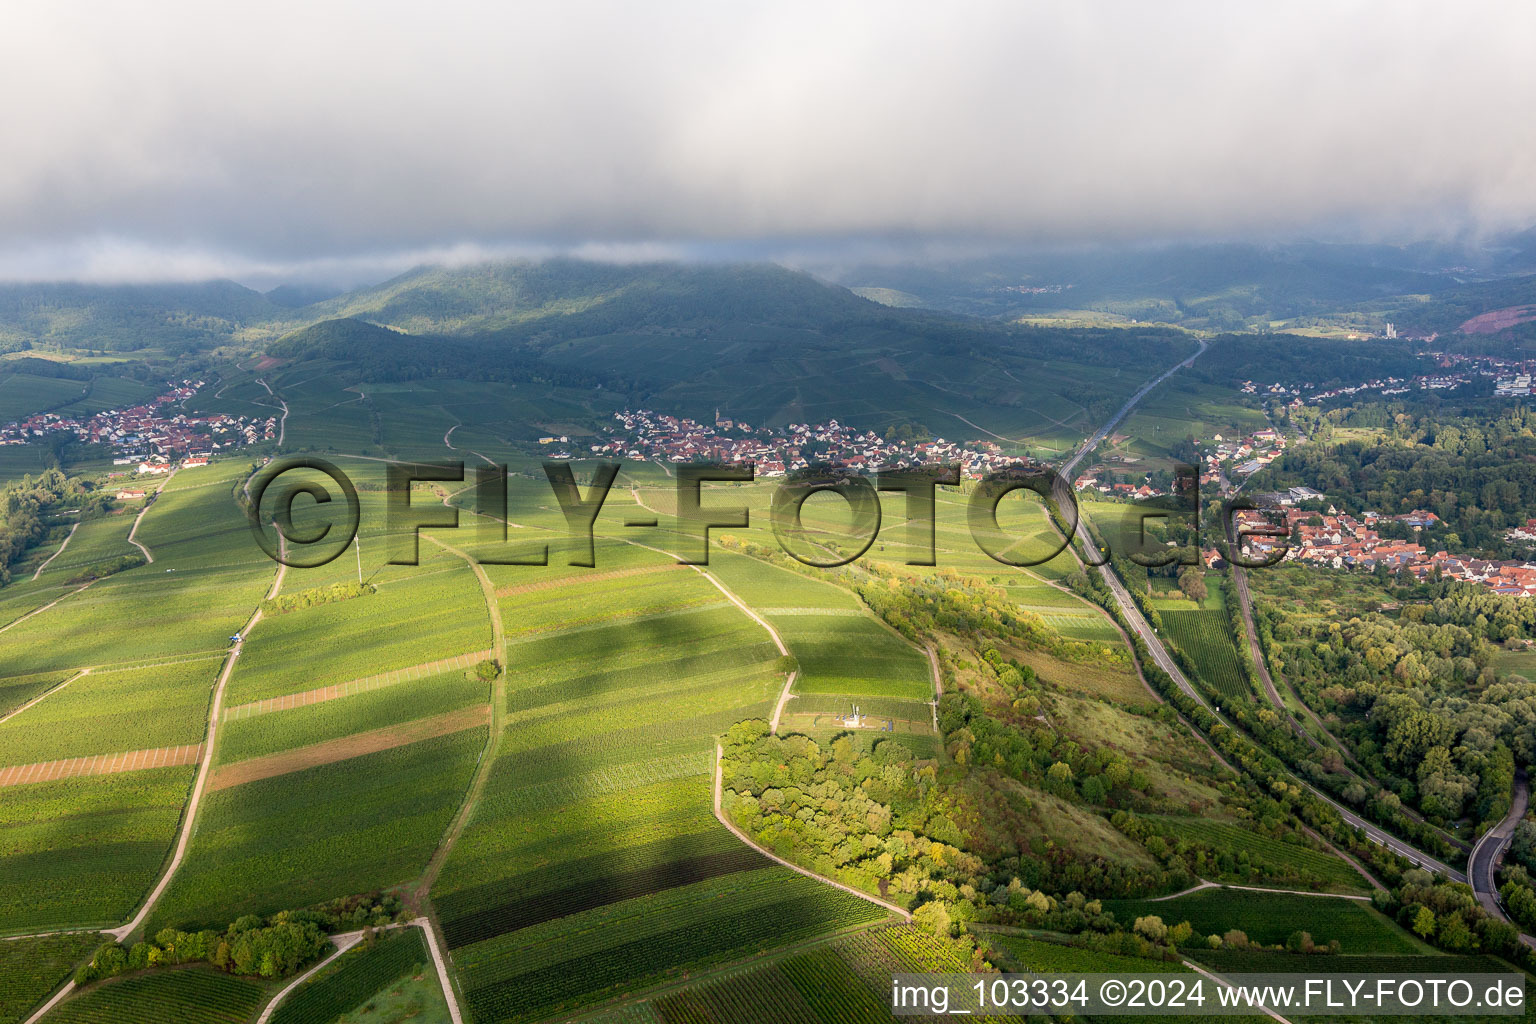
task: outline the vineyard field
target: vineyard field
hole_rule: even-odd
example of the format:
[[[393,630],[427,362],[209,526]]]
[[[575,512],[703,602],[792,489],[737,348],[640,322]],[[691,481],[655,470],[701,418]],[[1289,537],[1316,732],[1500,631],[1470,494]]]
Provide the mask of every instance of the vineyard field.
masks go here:
[[[32,938],[0,941],[0,1024],[18,1024],[38,1004],[69,977],[78,963],[90,956],[103,942],[102,937],[95,932],[79,932]]]
[[[439,715],[488,700],[489,684],[461,669],[412,680],[407,683],[301,707],[230,721],[222,725],[218,750],[220,762],[233,762],[304,746],[356,733]]]
[[[420,928],[410,927],[381,935],[372,947],[360,946],[344,955],[290,995],[273,1014],[272,1024],[330,1024],[340,1015],[363,1005],[376,993],[415,968],[431,963]]]
[[[1197,677],[1216,693],[1228,697],[1246,697],[1252,694],[1245,670],[1235,650],[1223,612],[1209,610],[1165,611],[1160,613],[1165,628],[1174,641],[1195,665]]]
[[[14,765],[97,754],[199,743],[205,733],[211,689],[221,664],[216,658],[126,671],[100,671],[84,675],[0,726],[0,765]]]
[[[461,801],[474,766],[485,745],[486,731],[481,727],[211,792],[205,797],[193,845],[151,921],[151,931],[167,925],[209,927],[245,913],[264,914],[405,882],[420,872]]]
[[[6,787],[0,805],[0,900],[0,934],[115,923],[126,918],[149,887],[168,853],[195,772],[191,767],[175,767]]]
[[[246,1024],[254,1016],[265,991],[259,983],[217,971],[211,967],[201,966],[132,975],[99,983],[66,1000],[46,1017],[47,1024]]]
[[[1158,915],[1169,925],[1188,920],[1199,935],[1222,934],[1233,927],[1244,931],[1251,941],[1267,944],[1283,944],[1292,932],[1304,927],[1319,945],[1338,939],[1344,953],[1415,953],[1420,949],[1408,934],[1368,905],[1359,901],[1320,896],[1294,895],[1208,888],[1170,901],[1105,901],[1105,908],[1113,912],[1119,921],[1128,922],[1141,915]]]

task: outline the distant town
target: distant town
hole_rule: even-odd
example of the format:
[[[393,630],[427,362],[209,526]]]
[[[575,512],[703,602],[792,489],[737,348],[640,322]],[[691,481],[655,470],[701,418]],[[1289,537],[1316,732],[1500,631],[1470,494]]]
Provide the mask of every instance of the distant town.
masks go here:
[[[83,443],[108,446],[114,454],[116,465],[137,465],[142,473],[167,473],[177,460],[199,466],[220,450],[276,438],[277,418],[242,418],[219,413],[192,415],[171,412],[205,386],[203,381],[168,382],[168,390],[145,403],[121,409],[104,410],[84,419],[52,413],[38,413],[0,427],[0,445],[20,445],[62,436],[72,437]]]
[[[1481,378],[1492,378],[1494,394],[1498,396],[1523,396],[1532,394],[1532,376],[1536,369],[1536,361],[1507,359],[1493,356],[1438,352],[1421,352],[1421,356],[1435,359],[1442,373],[1403,378],[1389,376],[1321,390],[1311,382],[1262,384],[1251,380],[1242,383],[1242,393],[1281,400],[1292,406],[1323,403],[1330,400],[1368,392],[1389,396],[1418,391],[1438,391],[1453,390]]]
[[[756,427],[716,413],[713,425],[644,409],[614,413],[613,437],[589,447],[594,456],[652,460],[674,463],[699,461],[754,462],[758,476],[774,477],[821,462],[862,470],[959,463],[965,476],[978,478],[993,470],[1021,464],[1020,457],[1007,455],[991,441],[952,442],[941,438],[925,439],[886,437],[831,420],[824,424],[791,424],[783,428]],[[541,443],[558,444],[566,438],[540,438]]]

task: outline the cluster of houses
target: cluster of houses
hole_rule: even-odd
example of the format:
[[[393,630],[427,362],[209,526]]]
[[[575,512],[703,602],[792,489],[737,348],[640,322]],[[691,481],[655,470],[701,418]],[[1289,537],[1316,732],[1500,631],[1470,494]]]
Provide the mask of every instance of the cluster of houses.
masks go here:
[[[1217,433],[1211,440],[1200,443],[1202,450],[1199,481],[1202,489],[1213,488],[1225,494],[1230,488],[1229,474],[1248,476],[1267,465],[1284,452],[1287,441],[1279,431],[1267,427],[1240,438],[1228,439]],[[1117,470],[1128,467],[1138,460],[1128,456],[1107,456],[1102,462],[1086,470],[1075,479],[1074,486],[1077,490],[1093,489],[1104,495],[1134,499],[1164,496],[1169,491],[1154,487],[1148,478],[1133,482],[1111,480]]]
[[[118,457],[113,460],[118,465],[138,464],[140,473],[170,472],[172,460],[180,459],[187,466],[206,464],[209,457],[219,450],[276,438],[278,427],[276,418],[242,418],[219,413],[204,415],[173,414],[171,410],[196,394],[204,382],[186,380],[170,384],[169,390],[146,403],[121,409],[104,410],[84,419],[52,413],[38,413],[21,420],[0,426],[0,444],[27,444],[66,434],[83,442],[109,446]]]
[[[1318,391],[1313,383],[1263,385],[1250,380],[1241,385],[1242,392],[1284,401],[1290,405],[1317,404],[1333,399],[1370,391],[1390,396],[1416,390],[1452,390],[1479,378],[1492,378],[1495,394],[1499,396],[1523,396],[1536,393],[1531,380],[1536,370],[1536,360],[1516,360],[1494,356],[1436,352],[1424,352],[1419,355],[1435,359],[1440,372],[1407,378],[1386,377]]]
[[[1210,483],[1225,484],[1227,471],[1240,476],[1251,476],[1283,454],[1287,443],[1285,436],[1275,429],[1266,427],[1241,438],[1228,439],[1217,433],[1205,446],[1208,450],[1202,452],[1203,466],[1201,480],[1202,486]]]
[[[1020,465],[1018,457],[1005,455],[997,445],[987,441],[953,442],[940,438],[923,441],[904,441],[887,438],[831,420],[824,424],[791,424],[783,428],[754,427],[716,413],[713,425],[643,409],[616,413],[612,437],[589,446],[595,457],[641,459],[675,463],[698,462],[755,463],[757,476],[776,477],[820,461],[859,470],[959,463],[965,475],[976,479],[994,470]]]
[[[1335,568],[1373,569],[1384,565],[1392,572],[1407,571],[1421,581],[1437,573],[1444,578],[1479,584],[1502,594],[1521,596],[1536,594],[1536,563],[1516,560],[1490,560],[1457,556],[1443,550],[1432,553],[1416,542],[1381,537],[1375,526],[1386,520],[1401,522],[1416,532],[1440,522],[1435,513],[1421,510],[1395,516],[1383,516],[1368,510],[1358,518],[1331,508],[1324,514],[1291,507],[1278,512],[1242,511],[1234,515],[1236,530],[1245,536],[1240,550],[1246,555],[1259,559],[1286,545],[1286,559]],[[1297,487],[1313,496],[1319,492]],[[1536,529],[1536,519],[1526,525]]]
[[[1241,391],[1245,394],[1254,394],[1282,401],[1293,407],[1324,402],[1365,392],[1376,392],[1384,396],[1403,394],[1417,390],[1453,390],[1469,382],[1472,375],[1465,373],[1453,372],[1404,378],[1388,376],[1358,383],[1319,390],[1310,382],[1297,384],[1273,383],[1265,385],[1250,381],[1242,382]]]

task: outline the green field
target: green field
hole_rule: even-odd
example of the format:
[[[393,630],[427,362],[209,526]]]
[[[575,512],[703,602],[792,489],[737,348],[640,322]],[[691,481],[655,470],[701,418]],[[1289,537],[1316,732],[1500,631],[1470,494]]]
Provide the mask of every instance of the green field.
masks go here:
[[[88,958],[103,942],[102,936],[92,932],[76,932],[42,937],[5,940],[0,945],[0,1024],[19,1024],[33,1008],[70,977],[78,963]]]
[[[55,671],[36,674],[0,677],[0,716],[5,716],[29,701],[55,687],[74,674]]]
[[[882,913],[853,897],[826,899],[827,888],[771,867],[718,823],[710,811],[714,736],[743,718],[766,717],[784,681],[768,631],[730,603],[699,573],[670,567],[663,556],[631,549],[589,571],[495,572],[502,618],[508,625],[506,727],[480,803],[431,893],[476,1019],[508,1020],[596,1001],[610,990],[736,956],[760,942],[776,943]],[[784,898],[801,893],[788,914],[752,914],[740,901]]]
[[[153,882],[169,850],[194,773],[191,767],[175,767],[13,786],[0,791],[0,875],[6,882],[0,889],[0,934],[89,925],[115,924],[126,918]]]
[[[60,378],[42,377],[25,373],[5,373],[0,369],[0,424],[23,419],[35,413],[52,410],[80,397],[86,386],[85,382]]]
[[[483,727],[210,792],[204,799],[194,843],[150,922],[152,930],[169,925],[214,926],[245,913],[265,914],[409,881],[420,872],[461,801],[473,767],[486,742]]]
[[[315,704],[226,722],[221,733],[218,752],[220,762],[233,762],[326,741],[353,734],[435,716],[488,701],[489,685],[464,671],[452,671],[412,680],[398,685]]]
[[[220,972],[210,967],[198,966],[125,976],[96,984],[65,1001],[45,1018],[49,1024],[246,1024],[260,1006],[265,989],[259,983]]]
[[[437,989],[437,981],[429,966],[430,958],[420,930],[415,927],[381,934],[375,943],[361,945],[350,951],[287,997],[272,1016],[272,1024],[332,1024],[345,1014],[361,1010],[401,980],[425,970],[431,988]],[[434,1005],[441,1010],[439,1019],[447,1020],[441,993],[438,989]],[[421,1011],[410,1018],[430,1021],[434,1018],[421,1016],[428,1010],[424,999]],[[388,1021],[390,1017],[366,1012],[366,1019]]]
[[[1365,902],[1324,896],[1294,895],[1208,888],[1170,901],[1105,901],[1105,907],[1124,923],[1139,916],[1157,915],[1170,924],[1188,920],[1199,935],[1222,934],[1234,927],[1246,933],[1250,941],[1268,945],[1284,943],[1291,933],[1305,928],[1319,945],[1338,939],[1345,954],[1374,953],[1409,954],[1422,951],[1420,944]]]
[[[933,698],[933,689],[926,657],[861,609],[857,599],[849,592],[789,570],[736,554],[722,553],[711,556],[711,570],[729,589],[773,624],[800,666],[794,692],[821,695],[830,694],[925,701]]]
[[[1165,631],[1185,654],[1194,662],[1197,679],[1218,695],[1237,698],[1250,696],[1252,692],[1245,669],[1237,654],[1223,612],[1207,610],[1184,611],[1165,610],[1160,613]]]
[[[478,1020],[511,1021],[575,1007],[639,985],[804,938],[885,916],[869,903],[777,866],[722,877],[510,933],[454,951],[454,961],[463,978],[469,1007]]]
[[[230,684],[226,702],[233,705],[337,683],[489,648],[492,638],[484,598],[473,571],[455,556],[439,553],[429,561],[425,556],[436,549],[424,544],[423,563],[415,576],[381,585],[376,593],[341,603],[326,604],[266,617],[252,635]]]
[[[593,1018],[606,1024],[626,1024],[630,1021],[658,1021],[662,1024],[753,1024],[767,1020],[797,1024],[879,1024],[893,1019],[889,1006],[891,974],[901,972],[963,972],[970,967],[950,947],[908,926],[878,926],[782,958],[767,965],[729,973],[629,1009],[647,1011],[654,1016],[620,1016],[618,1012]]]
[[[24,764],[79,756],[199,743],[204,735],[212,686],[222,664],[216,655],[203,659],[134,670],[102,671],[84,675],[0,725],[0,765]]]

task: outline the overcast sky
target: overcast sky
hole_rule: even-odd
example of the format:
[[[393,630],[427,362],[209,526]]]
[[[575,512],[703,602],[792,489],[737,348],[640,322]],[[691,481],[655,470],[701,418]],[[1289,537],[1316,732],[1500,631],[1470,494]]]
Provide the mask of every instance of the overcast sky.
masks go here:
[[[1333,235],[1399,239],[1497,231],[1536,223],[1536,4],[1497,3],[994,2],[642,2],[188,3],[14,3],[0,41],[0,277],[102,279],[343,273],[364,263],[562,250],[619,258],[705,251],[734,242],[972,239],[984,244]]]

